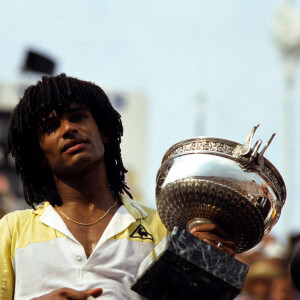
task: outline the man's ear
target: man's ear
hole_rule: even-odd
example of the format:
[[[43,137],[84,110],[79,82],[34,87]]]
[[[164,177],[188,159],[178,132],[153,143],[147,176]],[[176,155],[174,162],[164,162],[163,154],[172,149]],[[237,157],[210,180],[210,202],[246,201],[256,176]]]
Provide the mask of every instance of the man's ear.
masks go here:
[[[103,131],[101,134],[102,140],[105,144],[109,143],[110,139],[108,134],[106,133],[108,132]]]

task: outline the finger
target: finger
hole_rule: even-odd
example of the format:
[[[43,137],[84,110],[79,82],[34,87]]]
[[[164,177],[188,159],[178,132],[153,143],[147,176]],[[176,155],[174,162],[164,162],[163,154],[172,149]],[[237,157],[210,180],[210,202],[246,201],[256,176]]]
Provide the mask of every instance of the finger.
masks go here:
[[[213,234],[209,232],[196,232],[192,235],[194,235],[198,238],[203,239],[201,240],[205,241],[213,246],[217,247],[224,251],[233,256],[235,255],[236,245],[234,242],[235,241],[227,240],[226,240],[219,236]],[[223,248],[218,246],[221,241]]]
[[[75,300],[92,300],[88,298],[91,297],[85,292],[77,291],[75,292],[73,294],[73,292],[69,294],[68,295],[66,299]]]
[[[40,299],[42,300],[50,299],[52,300],[57,299],[63,300],[61,299],[78,300],[86,300],[90,297],[88,293],[84,291],[80,291],[69,288],[61,288],[57,290],[55,290],[50,293],[34,299]],[[91,291],[95,291],[95,295],[100,295],[102,292],[102,289],[97,289],[93,290],[89,290],[88,292]],[[101,293],[100,294],[100,290],[101,290]]]
[[[74,290],[75,289],[65,288],[62,288],[54,291],[48,295],[52,297],[50,298],[49,296],[49,299],[61,299],[80,300],[87,300],[87,299],[89,296],[86,292]],[[46,297],[45,299],[47,299]]]
[[[222,241],[221,241],[217,242],[214,240],[213,240],[206,239],[202,240],[217,248],[220,250],[221,250],[227,253],[232,256],[235,256],[236,252],[235,253],[235,248],[231,248],[233,247],[227,245]],[[221,246],[220,243],[220,242],[221,242]]]
[[[199,232],[210,232],[223,237],[226,239],[230,239],[233,240],[232,236],[226,232],[218,225],[214,223],[202,223],[204,224],[199,224],[195,226],[191,229],[190,233]]]
[[[224,245],[221,246],[223,247],[219,247],[217,246],[218,249],[225,252],[231,256],[232,256],[234,257],[236,253],[235,252],[234,250],[229,247],[228,247]]]
[[[211,240],[215,243],[213,244],[216,245],[220,242],[221,242],[228,247],[233,249],[234,250],[236,249],[236,245],[234,241],[230,239],[227,239],[221,236],[214,234],[210,232],[199,232],[195,231],[197,232],[191,233],[195,236],[203,240],[205,240],[203,239]]]
[[[89,295],[90,296],[94,297],[98,297],[103,293],[103,289],[101,288],[95,288],[97,289],[93,289],[82,291],[85,293]]]

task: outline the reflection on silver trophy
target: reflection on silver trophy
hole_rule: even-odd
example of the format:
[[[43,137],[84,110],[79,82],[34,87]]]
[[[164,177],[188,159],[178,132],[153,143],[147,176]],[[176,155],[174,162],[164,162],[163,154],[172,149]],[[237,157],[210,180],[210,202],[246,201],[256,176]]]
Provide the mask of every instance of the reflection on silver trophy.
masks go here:
[[[164,155],[161,166],[157,174],[156,200],[158,212],[162,221],[170,233],[154,251],[155,255],[151,254],[154,259],[149,259],[138,272],[137,279],[134,285],[135,290],[151,299],[180,299],[184,296],[188,299],[233,299],[242,288],[247,273],[248,267],[220,250],[190,236],[189,232],[193,226],[202,223],[215,222],[232,236],[237,246],[236,252],[239,253],[250,249],[260,242],[263,236],[270,231],[277,221],[279,217],[286,198],[286,190],[284,182],[279,172],[264,156],[266,150],[270,144],[275,133],[261,150],[262,140],[258,140],[252,148],[251,144],[258,124],[251,131],[244,144],[240,144],[229,140],[210,137],[198,137],[184,140],[172,146]],[[171,286],[176,286],[177,295],[172,292],[172,287],[168,289],[168,281]]]

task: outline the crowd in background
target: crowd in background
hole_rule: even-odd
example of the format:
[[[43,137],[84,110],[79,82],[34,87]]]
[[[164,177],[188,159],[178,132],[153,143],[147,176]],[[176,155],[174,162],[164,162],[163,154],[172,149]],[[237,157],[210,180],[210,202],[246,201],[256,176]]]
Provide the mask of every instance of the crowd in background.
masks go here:
[[[267,234],[258,245],[246,252],[236,255],[236,258],[249,265],[249,271],[247,275],[243,290],[235,299],[238,300],[300,300],[300,294],[293,285],[290,275],[289,268],[289,263],[292,252],[297,242],[300,241],[300,236],[295,235],[290,237],[288,246],[281,245],[271,234]],[[2,218],[5,214],[15,210],[27,208],[25,201],[16,196],[11,186],[9,179],[4,173],[0,173],[0,218]]]
[[[249,269],[243,289],[236,300],[300,300],[300,294],[294,286],[290,274],[290,260],[294,247],[300,239],[300,236],[294,235],[289,237],[289,243],[287,246],[283,245],[276,240],[276,238],[269,233],[262,240],[258,245],[246,252],[236,255],[236,257],[248,265]]]

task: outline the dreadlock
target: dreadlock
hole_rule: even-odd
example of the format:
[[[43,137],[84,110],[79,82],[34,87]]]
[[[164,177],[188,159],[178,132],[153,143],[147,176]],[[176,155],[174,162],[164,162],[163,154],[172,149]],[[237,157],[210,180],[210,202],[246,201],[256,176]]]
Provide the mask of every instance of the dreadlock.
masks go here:
[[[107,172],[109,187],[113,195],[120,201],[120,194],[126,193],[131,199],[132,197],[125,182],[125,174],[127,171],[124,166],[122,161],[120,145],[123,132],[123,128],[120,115],[112,106],[105,92],[98,86],[90,82],[80,80],[72,77],[67,77],[64,73],[54,77],[48,76],[43,76],[41,81],[38,81],[36,85],[29,86],[25,91],[19,103],[15,108],[12,113],[8,130],[8,150],[15,159],[15,163],[17,172],[21,177],[25,200],[31,207],[44,201],[48,201],[53,205],[62,205],[61,200],[57,192],[52,173],[49,167],[41,164],[42,151],[39,145],[39,138],[37,132],[38,123],[41,117],[49,115],[54,110],[59,114],[73,102],[83,105],[90,111],[96,122],[100,131],[106,133],[109,137],[109,142],[104,144],[105,150],[104,156]]]

